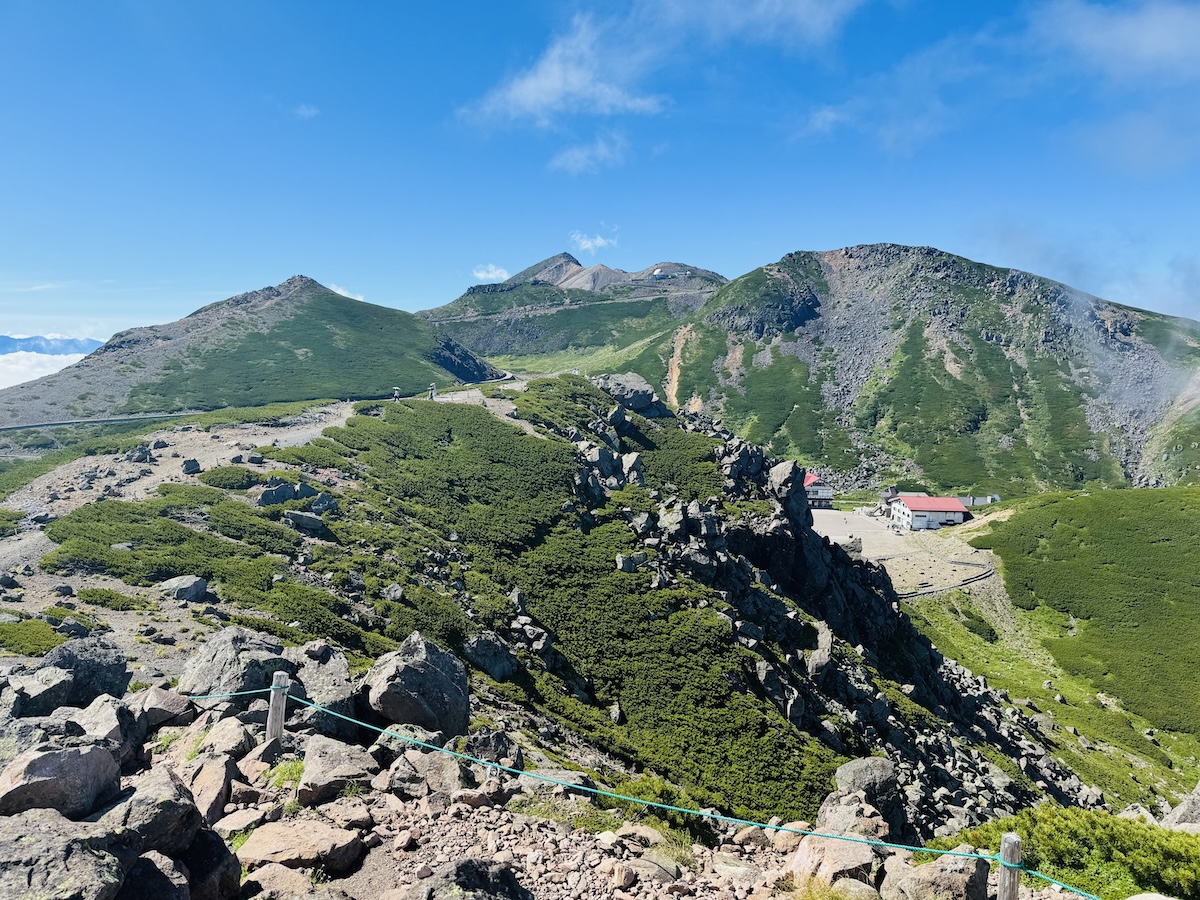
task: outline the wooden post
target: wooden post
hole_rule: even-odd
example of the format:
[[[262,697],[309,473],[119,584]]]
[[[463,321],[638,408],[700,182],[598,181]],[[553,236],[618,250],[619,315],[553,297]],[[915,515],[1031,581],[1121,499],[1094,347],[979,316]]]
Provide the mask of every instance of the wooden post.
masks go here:
[[[1018,900],[1019,881],[1021,869],[1012,866],[1019,866],[1021,859],[1021,839],[1018,834],[1010,832],[1003,835],[1000,848],[1000,867],[997,900]]]
[[[290,677],[285,671],[276,671],[273,676],[272,691],[270,695],[269,707],[266,730],[266,741],[268,742],[274,739],[282,739],[284,725],[287,694],[290,687]]]

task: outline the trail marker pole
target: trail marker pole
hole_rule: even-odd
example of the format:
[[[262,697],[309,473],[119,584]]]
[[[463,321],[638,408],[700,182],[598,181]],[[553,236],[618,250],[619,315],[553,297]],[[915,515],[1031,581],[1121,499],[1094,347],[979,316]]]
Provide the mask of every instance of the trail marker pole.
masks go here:
[[[268,742],[274,739],[282,739],[284,725],[287,694],[290,687],[290,677],[286,672],[276,671],[273,676],[272,689],[270,696],[266,730],[266,741]]]
[[[1018,834],[1010,832],[1003,835],[999,854],[1001,862],[997,896],[997,900],[1018,900],[1020,869],[1012,866],[1019,866],[1021,861],[1021,839]]]

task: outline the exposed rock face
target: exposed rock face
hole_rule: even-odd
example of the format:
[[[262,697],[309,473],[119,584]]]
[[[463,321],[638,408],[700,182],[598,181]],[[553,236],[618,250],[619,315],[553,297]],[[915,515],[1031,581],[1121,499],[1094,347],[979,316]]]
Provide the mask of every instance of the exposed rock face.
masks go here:
[[[336,798],[348,785],[355,784],[361,787],[369,783],[380,767],[374,758],[362,747],[351,745],[320,735],[313,735],[308,741],[305,753],[303,777],[298,787],[298,799],[304,805],[317,805]]]
[[[157,851],[172,856],[180,854],[190,846],[203,823],[201,815],[187,789],[168,766],[156,766],[132,778],[118,802],[93,818],[101,824],[113,829],[129,829],[141,837],[143,851]]]
[[[318,704],[329,712],[302,705],[293,712],[289,721],[289,728],[311,727],[323,734],[343,740],[354,740],[358,727],[335,714],[354,717],[357,691],[351,680],[349,666],[344,653],[331,647],[326,641],[310,641],[302,647],[288,647],[283,652],[284,657],[295,665],[295,678],[288,693]]]
[[[520,668],[520,664],[511,653],[505,643],[494,632],[486,631],[477,635],[473,635],[464,642],[463,652],[469,662],[497,681],[504,681],[515,675]]]
[[[132,865],[140,850],[140,838],[132,831],[113,832],[105,826],[71,821],[52,809],[32,809],[2,821],[5,834],[17,838],[0,840],[0,896],[13,898],[34,897],[64,897],[82,900],[111,900],[116,897],[124,881],[126,866]],[[66,886],[72,893],[62,892]]]
[[[318,866],[333,874],[344,872],[357,862],[364,848],[356,832],[310,821],[270,823],[256,829],[238,851],[237,858],[245,868],[251,869],[270,863],[277,863],[292,868]]]
[[[282,645],[259,633],[233,626],[222,629],[204,644],[188,662],[179,680],[177,688],[180,693],[196,695],[245,691],[270,687],[274,671],[285,671],[293,675],[296,670],[295,664],[284,658]],[[245,706],[249,698],[235,698]]]
[[[69,641],[49,651],[43,659],[42,667],[55,667],[72,672],[74,680],[65,705],[85,707],[101,694],[122,698],[132,677],[123,651],[109,640],[101,636]]]
[[[414,632],[405,640],[400,649],[382,656],[366,675],[363,685],[370,707],[389,722],[410,723],[451,736],[466,733],[469,717],[469,696],[465,669],[456,657],[422,638],[419,632]]]
[[[197,576],[183,575],[163,582],[157,585],[157,589],[169,598],[183,602],[201,602],[209,589],[206,580]]]
[[[625,408],[648,418],[667,417],[673,415],[657,396],[653,388],[645,378],[635,373],[597,376],[594,380],[596,384],[608,393]]]
[[[99,800],[115,794],[119,786],[119,765],[112,751],[102,744],[87,744],[71,747],[58,747],[48,744],[30,749],[16,757],[0,774],[0,815],[9,815],[37,808],[53,809],[70,818],[77,818],[87,814]]]

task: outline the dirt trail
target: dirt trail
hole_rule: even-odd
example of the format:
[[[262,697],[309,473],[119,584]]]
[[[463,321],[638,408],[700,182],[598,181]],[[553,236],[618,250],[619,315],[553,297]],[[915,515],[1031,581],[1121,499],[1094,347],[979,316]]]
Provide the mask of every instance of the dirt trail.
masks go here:
[[[671,405],[678,408],[679,404],[678,394],[682,352],[687,341],[693,333],[693,326],[689,324],[676,332],[673,342],[673,352],[668,364],[668,372],[665,387],[666,400]]]
[[[518,426],[527,433],[539,437],[544,437],[532,423],[516,417],[516,406],[513,401],[502,398],[486,398],[481,389],[473,388],[437,394],[436,402],[470,404],[480,406],[508,424]],[[503,384],[503,388],[524,391],[528,383],[526,379],[515,378]]]

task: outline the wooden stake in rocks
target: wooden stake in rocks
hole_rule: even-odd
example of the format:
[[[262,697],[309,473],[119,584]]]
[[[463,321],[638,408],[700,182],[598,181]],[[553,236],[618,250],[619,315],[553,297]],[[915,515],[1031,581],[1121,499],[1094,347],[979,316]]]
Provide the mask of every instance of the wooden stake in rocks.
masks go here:
[[[287,695],[290,688],[290,677],[286,672],[276,671],[273,676],[272,689],[270,697],[265,740],[268,742],[274,739],[282,740]]]

